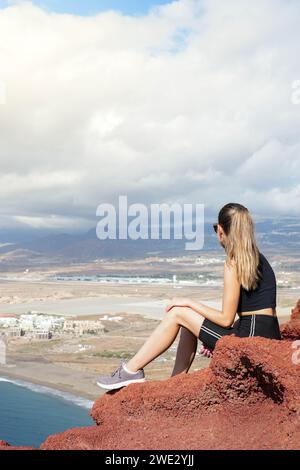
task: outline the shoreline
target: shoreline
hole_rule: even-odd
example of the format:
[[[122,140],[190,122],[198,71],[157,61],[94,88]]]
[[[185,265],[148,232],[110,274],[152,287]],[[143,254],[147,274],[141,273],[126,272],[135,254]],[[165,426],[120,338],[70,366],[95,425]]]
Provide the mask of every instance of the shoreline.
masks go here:
[[[89,410],[90,410],[93,405],[93,401],[88,399],[89,398],[70,394],[69,392],[57,389],[50,387],[45,384],[38,383],[38,381],[29,382],[20,378],[5,376],[0,375],[0,385],[2,382],[6,383],[10,383],[21,388],[24,388],[38,394],[44,394],[66,402],[71,403],[75,406]]]
[[[51,383],[45,381],[43,382],[33,378],[29,381],[27,377],[23,377],[19,374],[16,375],[8,373],[1,367],[0,370],[0,383],[5,382],[13,384],[19,387],[28,389],[36,393],[45,394],[67,402],[79,407],[90,410],[93,405],[94,401],[93,397],[86,394],[77,395],[70,393],[67,387],[60,387],[54,388]]]
[[[39,393],[45,393],[73,403],[78,406],[81,406],[85,408],[91,408],[95,400],[102,395],[101,390],[98,386],[99,393],[90,393],[82,387],[74,387],[70,384],[63,384],[60,382],[51,381],[38,378],[32,374],[23,374],[19,371],[13,373],[14,367],[0,366],[0,381],[7,381],[19,386],[23,386]],[[18,368],[23,366],[17,365]],[[92,379],[91,384],[92,386]]]

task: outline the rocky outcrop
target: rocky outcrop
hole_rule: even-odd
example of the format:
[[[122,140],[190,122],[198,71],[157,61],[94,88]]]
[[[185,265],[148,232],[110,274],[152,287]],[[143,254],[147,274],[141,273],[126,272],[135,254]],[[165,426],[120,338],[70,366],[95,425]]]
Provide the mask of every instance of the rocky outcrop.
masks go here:
[[[300,339],[300,322],[294,315],[292,320],[281,327],[283,341],[268,340],[263,338],[238,338],[233,336],[223,338],[219,341],[209,368],[190,374],[182,374],[163,381],[157,381],[141,384],[134,384],[115,392],[107,393],[94,403],[92,415],[97,426],[89,428],[74,429],[56,436],[49,437],[41,448],[48,449],[298,449],[300,445],[300,357],[293,341]]]
[[[296,320],[300,320],[300,299],[299,299],[294,309],[292,310],[291,315],[291,321]]]
[[[300,322],[296,317],[281,327],[283,340],[279,341],[257,337],[253,338],[238,338],[234,336],[228,336],[219,340],[213,357],[208,368],[192,373],[178,375],[162,381],[152,381],[141,384],[133,384],[114,392],[109,392],[96,401],[91,412],[96,425],[92,427],[72,429],[63,433],[48,437],[41,449],[146,449],[150,450],[173,449],[300,449],[300,348],[296,340],[300,340]]]
[[[34,448],[32,447],[14,447],[10,446],[7,442],[0,440],[0,451],[5,450],[34,450]]]
[[[293,341],[300,339],[300,320],[293,320],[291,321],[286,323],[281,326],[281,334],[282,338],[286,340]]]
[[[157,381],[141,384],[133,384],[114,393],[107,393],[94,404],[92,414],[97,426],[89,428],[74,429],[56,436],[49,437],[41,448],[46,449],[296,449],[300,448],[300,366],[292,361],[293,350],[290,341],[278,341],[261,338],[237,338],[232,336],[223,338],[219,341],[210,365],[207,369],[170,378],[164,381]]]
[[[0,440],[0,449],[8,447],[10,445],[8,443],[2,440]]]
[[[290,321],[287,321],[289,322],[283,324],[280,329],[282,338],[287,340],[294,341],[300,339],[300,299],[299,299],[295,307],[293,309],[292,308]]]

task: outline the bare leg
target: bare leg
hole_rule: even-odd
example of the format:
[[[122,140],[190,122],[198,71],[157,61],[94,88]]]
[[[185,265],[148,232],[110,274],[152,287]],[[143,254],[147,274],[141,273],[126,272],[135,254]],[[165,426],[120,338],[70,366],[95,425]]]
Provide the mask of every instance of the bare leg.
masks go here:
[[[192,332],[197,338],[204,318],[202,316],[191,309],[186,307],[173,307],[170,311],[165,313],[164,317],[140,349],[135,355],[126,365],[129,370],[134,372],[144,367],[149,363],[168,349],[176,338],[180,327],[183,326]]]
[[[184,327],[181,327],[180,338],[179,343],[177,349],[175,364],[171,376],[174,376],[183,372],[187,373],[191,366],[196,354],[198,340],[196,336],[190,331]]]

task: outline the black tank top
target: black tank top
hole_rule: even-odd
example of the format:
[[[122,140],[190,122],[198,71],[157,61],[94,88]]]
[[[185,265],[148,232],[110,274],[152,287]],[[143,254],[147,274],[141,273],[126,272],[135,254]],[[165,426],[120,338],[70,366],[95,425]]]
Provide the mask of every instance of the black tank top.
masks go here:
[[[271,266],[267,260],[262,253],[259,253],[260,260],[259,265],[260,277],[257,288],[248,291],[241,286],[240,291],[240,295],[237,313],[260,310],[260,309],[271,308],[276,309],[276,278],[273,270]]]

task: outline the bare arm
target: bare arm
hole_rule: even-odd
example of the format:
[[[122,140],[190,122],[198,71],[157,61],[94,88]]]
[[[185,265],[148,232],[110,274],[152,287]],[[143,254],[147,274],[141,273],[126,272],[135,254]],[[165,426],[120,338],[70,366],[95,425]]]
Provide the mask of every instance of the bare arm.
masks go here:
[[[237,311],[240,293],[240,284],[237,279],[236,267],[232,263],[229,267],[226,262],[224,265],[224,287],[222,303],[222,311],[208,306],[204,304],[193,301],[189,299],[183,299],[176,303],[176,299],[167,307],[167,311],[174,306],[185,306],[189,307],[206,318],[223,327],[228,327],[232,325]]]
[[[232,263],[229,267],[226,262],[224,265],[224,286],[222,304],[222,311],[212,308],[201,303],[197,303],[192,301],[190,307],[195,311],[201,314],[206,318],[223,327],[227,327],[231,326],[235,318],[237,310],[239,300],[240,292],[240,284],[237,279],[236,267]]]

